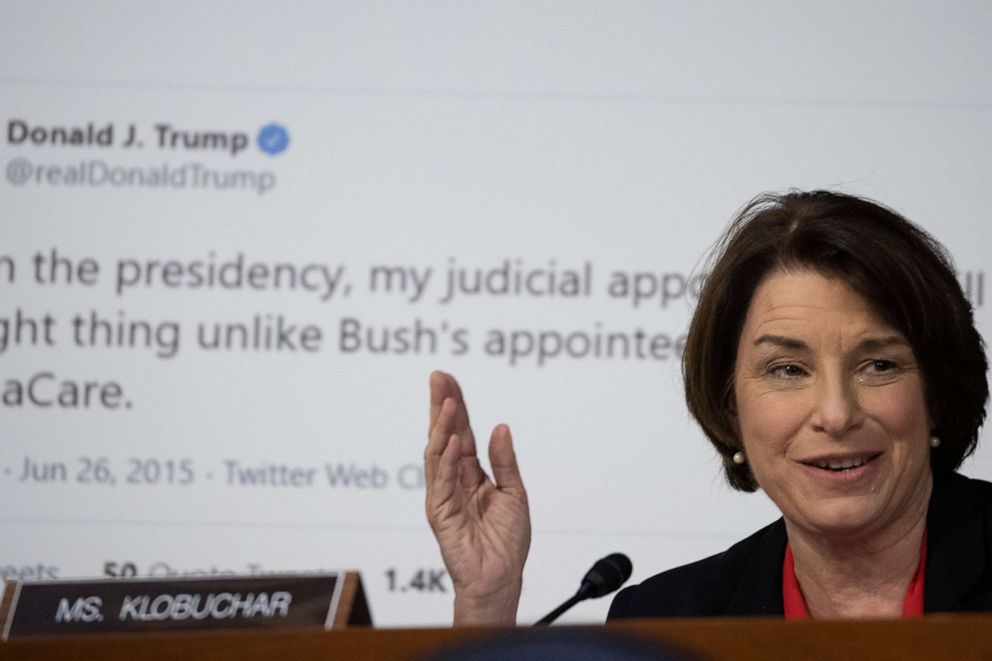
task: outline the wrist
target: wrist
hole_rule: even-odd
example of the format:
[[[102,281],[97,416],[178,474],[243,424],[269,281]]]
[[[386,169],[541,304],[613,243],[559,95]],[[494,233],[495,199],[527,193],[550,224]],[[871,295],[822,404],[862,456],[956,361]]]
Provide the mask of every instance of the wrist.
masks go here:
[[[473,595],[465,594],[464,590],[455,589],[454,614],[453,626],[515,626],[517,611],[522,587],[522,583],[518,581],[499,590],[482,595]]]

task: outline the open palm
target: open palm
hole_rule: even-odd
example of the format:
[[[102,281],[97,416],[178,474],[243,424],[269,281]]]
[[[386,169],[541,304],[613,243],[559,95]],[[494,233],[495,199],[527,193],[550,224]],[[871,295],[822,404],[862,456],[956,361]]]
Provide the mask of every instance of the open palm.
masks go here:
[[[494,479],[490,478],[480,466],[464,400],[456,380],[450,374],[435,372],[430,376],[431,403],[428,445],[425,450],[426,504],[427,516],[438,542],[455,590],[455,623],[495,624],[513,622],[520,593],[522,574],[530,543],[530,521],[526,494],[518,469],[508,426],[500,425],[493,430],[489,445],[489,456]]]

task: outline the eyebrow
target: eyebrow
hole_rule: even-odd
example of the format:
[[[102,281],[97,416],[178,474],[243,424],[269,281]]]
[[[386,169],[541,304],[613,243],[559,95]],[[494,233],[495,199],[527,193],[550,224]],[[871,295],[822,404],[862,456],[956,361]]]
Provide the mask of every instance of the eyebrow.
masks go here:
[[[910,348],[909,344],[903,337],[893,335],[879,338],[870,338],[866,339],[860,343],[859,347],[863,349],[872,351],[897,345],[903,345]]]
[[[807,345],[800,340],[783,336],[766,334],[761,336],[754,341],[754,347],[766,343],[773,344],[785,348],[799,350],[808,349]]]
[[[753,344],[756,346],[767,343],[793,350],[805,350],[809,348],[803,341],[785,336],[765,334],[755,340]],[[868,338],[859,343],[858,348],[864,350],[873,351],[897,345],[909,346],[908,342],[902,337],[895,335],[890,335],[877,338]]]

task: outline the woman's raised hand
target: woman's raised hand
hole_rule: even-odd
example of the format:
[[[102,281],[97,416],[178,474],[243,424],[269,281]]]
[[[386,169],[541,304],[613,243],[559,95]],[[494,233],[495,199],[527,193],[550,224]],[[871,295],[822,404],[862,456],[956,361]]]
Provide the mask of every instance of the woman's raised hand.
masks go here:
[[[529,550],[531,531],[527,498],[516,461],[509,429],[505,424],[494,427],[489,444],[489,457],[495,482],[481,469],[476,452],[476,445],[462,393],[454,377],[444,372],[432,372],[430,379],[430,423],[428,443],[425,450],[426,512],[454,586],[455,596],[454,624],[514,624],[521,589],[523,568]]]

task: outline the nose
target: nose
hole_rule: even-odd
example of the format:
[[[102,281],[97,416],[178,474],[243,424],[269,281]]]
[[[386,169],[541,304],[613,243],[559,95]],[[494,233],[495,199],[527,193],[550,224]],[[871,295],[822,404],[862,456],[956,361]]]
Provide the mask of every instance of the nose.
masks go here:
[[[811,420],[814,430],[839,439],[849,432],[858,428],[863,424],[864,414],[859,401],[857,386],[836,374],[820,379],[814,389],[815,401]]]

